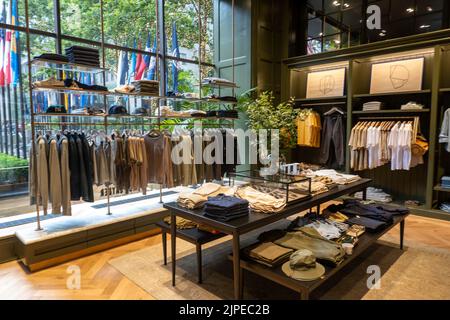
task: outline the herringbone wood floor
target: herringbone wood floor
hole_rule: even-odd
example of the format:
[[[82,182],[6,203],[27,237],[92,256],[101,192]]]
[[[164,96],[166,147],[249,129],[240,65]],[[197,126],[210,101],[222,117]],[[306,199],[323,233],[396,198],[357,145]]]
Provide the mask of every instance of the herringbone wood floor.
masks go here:
[[[128,244],[85,257],[57,266],[30,274],[16,261],[0,264],[0,299],[155,299],[137,286],[108,264],[109,259],[120,256],[147,246],[151,246],[160,242],[162,238],[159,235]],[[407,218],[405,240],[406,246],[410,240],[423,245],[450,250],[450,222],[441,221],[413,216]],[[82,279],[80,290],[70,290],[66,288],[66,282],[68,277],[67,270],[70,265],[80,266]],[[396,228],[387,235],[391,237],[398,237],[398,228]]]

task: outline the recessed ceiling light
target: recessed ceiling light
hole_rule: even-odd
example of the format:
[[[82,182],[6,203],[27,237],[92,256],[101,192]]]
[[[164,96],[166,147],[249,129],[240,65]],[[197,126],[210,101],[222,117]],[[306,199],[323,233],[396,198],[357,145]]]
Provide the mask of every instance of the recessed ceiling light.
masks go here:
[[[318,34],[320,35],[318,36],[323,36],[323,32],[322,32]]]
[[[433,10],[434,9],[430,6],[427,6],[426,9],[428,12],[432,12]]]
[[[342,4],[338,1],[333,1],[333,5],[335,6],[339,6]]]
[[[382,32],[380,33],[379,34],[380,37],[385,37],[386,35],[386,33],[384,32]]]
[[[349,8],[350,6],[350,4],[346,3],[344,3],[344,7],[346,8]]]
[[[407,7],[406,12],[410,13],[414,13],[412,12],[416,11],[412,8],[408,8]]]
[[[340,44],[342,42],[339,40],[335,40],[333,41],[337,44]]]
[[[432,26],[428,24],[423,24],[425,25],[421,25],[420,28],[423,29],[429,28]]]

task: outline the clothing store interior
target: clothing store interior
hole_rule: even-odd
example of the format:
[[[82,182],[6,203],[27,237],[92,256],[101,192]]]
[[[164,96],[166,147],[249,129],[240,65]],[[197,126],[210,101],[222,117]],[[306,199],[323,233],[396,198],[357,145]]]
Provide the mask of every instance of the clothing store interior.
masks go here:
[[[0,0],[0,300],[17,300],[241,300],[450,300],[450,72],[450,1],[441,0],[257,0]]]

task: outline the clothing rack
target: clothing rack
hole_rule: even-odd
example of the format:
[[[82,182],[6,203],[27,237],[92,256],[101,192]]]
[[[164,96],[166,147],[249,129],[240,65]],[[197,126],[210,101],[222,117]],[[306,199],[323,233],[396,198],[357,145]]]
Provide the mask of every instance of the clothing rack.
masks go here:
[[[55,92],[59,94],[61,99],[66,94],[73,94],[75,90],[68,90],[55,88],[34,88],[32,82],[32,65],[41,66],[59,71],[59,76],[62,77],[63,69],[53,66],[46,66],[32,60],[31,53],[29,0],[24,0],[27,59],[28,80],[30,104],[30,115],[32,138],[31,142],[34,147],[36,142],[35,135],[37,126],[83,126],[90,127],[103,126],[105,131],[108,132],[108,127],[127,126],[138,126],[157,127],[161,133],[163,127],[188,126],[195,126],[195,122],[163,123],[161,119],[178,119],[174,117],[163,117],[159,107],[157,116],[149,116],[129,115],[123,116],[74,114],[49,114],[35,113],[33,95],[35,91]],[[160,53],[165,50],[165,46],[162,42],[163,26],[158,26],[157,50],[155,54],[157,70],[157,78],[160,82],[160,91],[158,96],[109,92],[82,90],[76,90],[80,94],[103,96],[103,104],[107,106],[107,96],[130,97],[153,100],[159,106],[163,105],[167,100],[191,103],[211,103],[232,105],[234,110],[237,102],[222,101],[214,99],[202,98],[202,77],[201,73],[202,65],[202,48],[199,49],[199,72],[200,98],[170,97],[165,96],[164,68],[165,62],[160,59]],[[101,44],[101,68],[93,68],[82,65],[78,67],[73,63],[71,72],[90,72],[96,73],[99,69],[102,76],[103,86],[106,86],[106,70],[104,16],[104,1],[100,0]],[[201,121],[202,126],[214,128],[227,127],[234,128],[234,118],[195,118],[191,119]],[[232,12],[232,81],[235,82],[235,0],[231,0]],[[97,123],[66,121],[65,117],[85,117],[103,118],[103,121]],[[156,119],[157,123],[137,122],[123,122],[117,123],[108,121],[108,119],[120,119],[120,117],[134,119]],[[39,192],[36,191],[36,203],[37,231],[42,231],[40,216]],[[43,117],[52,116],[60,117],[62,121],[55,122],[45,121],[36,121],[35,117]],[[111,215],[109,186],[107,186],[107,205],[108,215]],[[163,11],[156,1],[156,10],[157,18]],[[61,43],[58,44],[56,53],[62,53]],[[162,188],[160,184],[160,203],[162,203]],[[207,123],[208,120],[221,122],[219,123]],[[235,87],[232,87],[232,95],[235,96]],[[201,6],[198,12],[199,18],[202,13]],[[221,89],[226,87],[219,85],[215,88]],[[202,42],[201,34],[198,41]],[[229,123],[222,123],[228,119]],[[36,176],[34,181],[38,184]]]
[[[377,121],[400,120],[415,120],[419,118],[418,116],[393,116],[383,117],[377,116],[379,117],[358,117],[358,120],[361,121]]]

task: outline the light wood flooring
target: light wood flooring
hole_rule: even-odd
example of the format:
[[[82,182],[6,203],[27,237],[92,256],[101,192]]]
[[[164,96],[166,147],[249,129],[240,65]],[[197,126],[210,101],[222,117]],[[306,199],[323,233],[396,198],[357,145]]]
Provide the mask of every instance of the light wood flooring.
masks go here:
[[[108,264],[108,260],[145,247],[160,243],[161,236],[157,235],[152,237],[95,254],[37,272],[30,274],[16,261],[0,264],[0,299],[155,299],[137,286]],[[436,220],[414,216],[410,216],[406,222],[405,245],[409,242],[419,243],[424,246],[428,246],[450,251],[450,222]],[[82,279],[80,290],[68,290],[65,285],[68,277],[67,270],[70,265],[76,265],[80,267]],[[398,227],[388,234],[389,238],[398,237]]]

